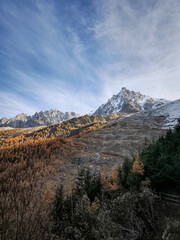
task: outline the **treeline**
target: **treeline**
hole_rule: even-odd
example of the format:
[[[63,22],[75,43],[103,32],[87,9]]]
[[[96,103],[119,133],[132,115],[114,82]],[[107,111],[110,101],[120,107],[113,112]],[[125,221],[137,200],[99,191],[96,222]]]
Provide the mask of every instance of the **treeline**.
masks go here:
[[[0,127],[0,142],[6,139],[10,138],[14,138],[19,136],[22,135],[30,134],[31,133],[39,130],[45,127],[46,126],[40,126],[40,127],[24,128],[11,128],[7,129],[2,127],[1,129]]]

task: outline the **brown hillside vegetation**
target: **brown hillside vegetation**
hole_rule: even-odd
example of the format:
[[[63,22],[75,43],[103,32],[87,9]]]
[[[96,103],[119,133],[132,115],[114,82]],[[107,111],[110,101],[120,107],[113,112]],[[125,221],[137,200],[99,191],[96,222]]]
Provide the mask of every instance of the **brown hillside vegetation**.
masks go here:
[[[38,128],[26,129],[13,129],[4,131],[0,131],[0,148],[8,147],[10,146],[14,146],[31,143],[36,143],[40,140],[49,138],[60,137],[67,137],[77,135],[82,135],[90,131],[93,131],[102,127],[106,122],[106,120],[102,117],[98,115],[92,116],[86,116],[88,115],[78,118],[74,118],[65,122],[58,124],[52,125],[45,127],[44,127],[39,130],[36,129]]]
[[[1,200],[2,227],[1,236],[1,240],[20,239],[45,239],[44,236],[48,236],[49,232],[48,213],[50,212],[54,189],[56,184],[63,181],[65,188],[71,188],[71,184],[74,183],[74,177],[81,166],[85,164],[102,169],[105,165],[109,171],[122,162],[125,155],[137,152],[138,148],[144,143],[146,138],[150,141],[163,134],[163,131],[151,129],[147,126],[133,125],[121,123],[104,126],[105,122],[88,122],[93,119],[88,116],[82,121],[78,122],[72,119],[70,123],[62,124],[58,131],[58,125],[52,125],[31,134],[18,136],[1,141],[0,156],[0,170],[1,174],[0,178]],[[112,190],[117,189],[117,174],[115,170],[110,178],[103,174],[101,180],[105,189]],[[56,137],[51,137],[51,132],[59,133],[62,129],[67,131],[68,138]]]
[[[42,127],[26,128],[14,128],[6,127],[8,128],[2,127],[0,129],[0,141],[2,141],[9,138],[14,138],[21,135],[29,134],[35,131],[37,131],[45,127],[46,126],[40,126]]]
[[[14,239],[42,239],[42,236],[48,235],[48,214],[50,210],[53,199],[53,191],[48,183],[58,172],[68,158],[68,154],[72,154],[71,149],[73,152],[73,139],[54,138],[52,139],[39,140],[38,142],[28,142],[20,145],[0,149],[0,182],[1,196],[0,200],[1,212],[1,222],[2,226],[1,235],[1,240]]]
[[[2,135],[7,137],[1,141],[0,156],[0,189],[1,196],[0,200],[2,225],[1,236],[1,240],[20,239],[41,239],[49,235],[48,217],[54,197],[54,189],[56,182],[58,182],[60,171],[62,176],[66,176],[61,171],[64,165],[68,166],[69,157],[73,155],[75,151],[80,151],[82,146],[74,141],[76,137],[85,136],[88,132],[96,130],[102,126],[102,123],[97,122],[93,123],[90,121],[94,121],[97,119],[86,117],[85,119],[81,118],[79,121],[72,120],[71,123],[63,124],[64,129],[57,126],[53,125],[34,133],[26,135],[19,135],[12,138],[10,136],[19,133],[16,129],[5,132],[2,131]],[[60,130],[63,129],[67,136],[75,130],[74,137],[65,138],[52,136],[52,130],[59,134]],[[69,177],[67,177],[67,185],[71,185],[69,181]],[[52,184],[47,183],[52,180]],[[50,135],[45,135],[46,132]],[[78,129],[79,126],[83,127]]]
[[[31,136],[34,138],[38,137],[36,136],[41,136],[42,138],[57,137],[67,137],[75,134],[78,129],[80,130],[89,126],[92,124],[98,123],[101,124],[106,123],[106,121],[103,117],[99,115],[95,115],[91,116],[86,115],[78,118],[73,118],[67,121],[63,122],[62,123],[48,126],[45,128],[31,134],[27,135],[28,136],[26,137]]]

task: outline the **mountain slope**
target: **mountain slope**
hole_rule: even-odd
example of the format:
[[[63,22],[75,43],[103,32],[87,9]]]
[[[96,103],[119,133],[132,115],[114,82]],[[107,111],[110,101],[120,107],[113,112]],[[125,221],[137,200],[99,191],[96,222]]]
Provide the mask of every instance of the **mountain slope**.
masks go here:
[[[144,110],[148,110],[161,106],[170,101],[163,99],[154,99],[148,96],[144,95],[143,95],[139,92],[130,91],[127,89],[123,87],[120,92],[109,99],[107,103],[102,105],[96,110],[94,114],[98,114],[105,115],[115,113],[115,112],[132,113],[138,112]]]
[[[90,116],[86,115],[78,118],[73,118],[71,119],[58,124],[53,124],[48,126],[44,126],[29,128],[13,128],[9,130],[0,131],[0,148],[3,147],[15,146],[19,145],[32,143],[36,142],[50,138],[66,137],[75,136],[82,136],[88,133],[89,132],[96,130],[100,128],[106,124],[106,120],[100,115],[96,115]]]
[[[180,100],[176,100],[165,104],[159,107],[150,110],[146,110],[131,115],[127,117],[121,117],[114,120],[99,130],[88,133],[86,136],[76,140],[77,142],[82,144],[83,148],[72,157],[72,163],[77,164],[97,165],[100,167],[108,166],[108,169],[122,163],[126,157],[131,158],[134,156],[138,155],[141,150],[150,143],[151,143],[166,133],[168,128],[174,128],[174,127],[180,118]]]
[[[99,123],[102,124],[106,123],[106,120],[100,115],[96,115],[90,116],[86,115],[84,116],[70,119],[61,123],[48,126],[44,128],[26,135],[28,138],[28,136],[32,136],[33,138],[37,138],[37,136],[39,136],[43,138],[58,137],[66,137],[75,135],[82,131],[84,129],[94,125],[95,124]]]
[[[149,110],[145,110],[139,113],[136,113],[128,117],[125,117],[114,120],[116,121],[121,121],[137,123],[143,126],[145,124],[147,124],[153,128],[166,129],[173,129],[178,122],[178,119],[180,119],[180,99],[178,100],[172,101],[165,104],[159,107]]]
[[[23,114],[19,114],[13,118],[9,119],[4,118],[0,119],[0,127],[7,127],[7,126],[15,128],[20,128],[33,127],[47,125],[58,123],[68,120],[75,117],[79,117],[80,115],[74,112],[68,112],[64,113],[59,111],[55,109],[56,110],[44,111],[45,112],[42,111],[38,113],[37,112],[33,115],[31,116],[27,116],[29,115],[22,113]]]

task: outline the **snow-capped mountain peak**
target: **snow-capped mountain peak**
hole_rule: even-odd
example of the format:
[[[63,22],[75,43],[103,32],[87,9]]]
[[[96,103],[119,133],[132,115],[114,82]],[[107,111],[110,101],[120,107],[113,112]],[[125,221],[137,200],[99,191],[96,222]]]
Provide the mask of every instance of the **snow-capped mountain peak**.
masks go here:
[[[114,95],[108,100],[106,104],[102,104],[95,112],[94,114],[99,114],[104,115],[111,114],[117,112],[131,113],[138,112],[144,110],[149,110],[163,105],[170,101],[163,99],[151,98],[151,97],[144,95],[139,92],[130,91],[124,87],[123,87],[119,93],[115,95]]]

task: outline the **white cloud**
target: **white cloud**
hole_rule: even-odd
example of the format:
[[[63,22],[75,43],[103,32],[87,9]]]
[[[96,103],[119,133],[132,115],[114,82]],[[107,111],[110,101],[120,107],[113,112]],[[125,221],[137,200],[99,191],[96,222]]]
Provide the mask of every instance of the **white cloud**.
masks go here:
[[[22,16],[16,7],[12,9],[5,5],[3,6],[6,18],[1,17],[12,37],[8,39],[9,48],[6,52],[9,58],[8,71],[11,77],[11,88],[20,95],[22,94],[27,96],[27,98],[32,100],[32,106],[35,102],[40,110],[56,108],[62,111],[75,111],[79,113],[84,114],[91,110],[96,101],[93,92],[89,86],[95,84],[95,79],[90,75],[97,70],[93,68],[86,55],[86,47],[80,39],[77,33],[70,27],[66,27],[66,23],[60,22],[57,15],[54,5],[46,2],[36,1],[34,5],[35,9],[25,8]],[[5,93],[3,94],[5,107],[2,108],[2,115],[9,115],[12,109],[12,105],[17,109],[11,113],[11,117],[16,112],[20,110],[20,112],[25,111],[29,114],[34,107],[28,108],[13,97],[11,104],[7,104]],[[35,68],[40,66],[39,65],[43,68],[39,70]],[[14,22],[19,23],[14,28]],[[17,103],[17,108],[15,103]]]
[[[6,69],[9,73],[10,89],[0,93],[0,116],[12,116],[20,112],[32,114],[36,111],[54,108],[64,111],[75,111],[84,114],[97,107],[120,90],[124,86],[132,90],[139,91],[153,97],[162,97],[173,100],[179,98],[180,84],[180,5],[178,0],[154,1],[154,5],[147,0],[143,1],[113,0],[104,0],[94,1],[97,16],[89,21],[76,9],[79,20],[82,24],[82,30],[81,34],[67,21],[62,22],[55,7],[54,2],[35,0],[32,8],[26,7],[19,9],[14,3],[13,8],[4,2],[0,19],[9,34],[6,43],[6,50],[1,50],[7,59],[6,64]],[[81,37],[83,32],[92,33],[91,40]],[[91,54],[91,49],[97,49]]]
[[[97,41],[101,41],[106,52],[120,58],[114,63],[106,64],[100,73],[100,77],[105,92],[109,97],[124,85],[134,90],[139,90],[154,97],[163,97],[173,99],[179,98],[180,86],[180,5],[178,0],[156,1],[153,6],[148,5],[149,1],[139,1],[139,7],[135,6],[132,1],[105,0],[107,1],[100,1],[100,4],[96,4],[96,7],[99,18],[95,25],[94,30]]]
[[[71,87],[71,83],[61,81],[61,79],[51,78],[50,80],[39,74],[27,74],[18,70],[12,70],[12,74],[16,80],[13,88],[17,91],[22,92],[33,99],[34,104],[42,110],[54,108],[58,109],[63,112],[68,111],[74,111],[83,114],[85,114],[92,110],[92,106],[96,105],[98,100],[98,96],[95,97],[88,89],[86,86],[79,88]],[[17,81],[20,83],[17,85]],[[45,82],[45,84],[42,83]]]
[[[9,92],[4,92],[0,91],[0,118],[4,117],[9,118],[13,117],[18,114],[23,112],[22,111],[22,109],[24,113],[33,114],[37,111],[39,111],[36,106],[32,106],[32,102],[31,104],[21,97],[16,94]]]

